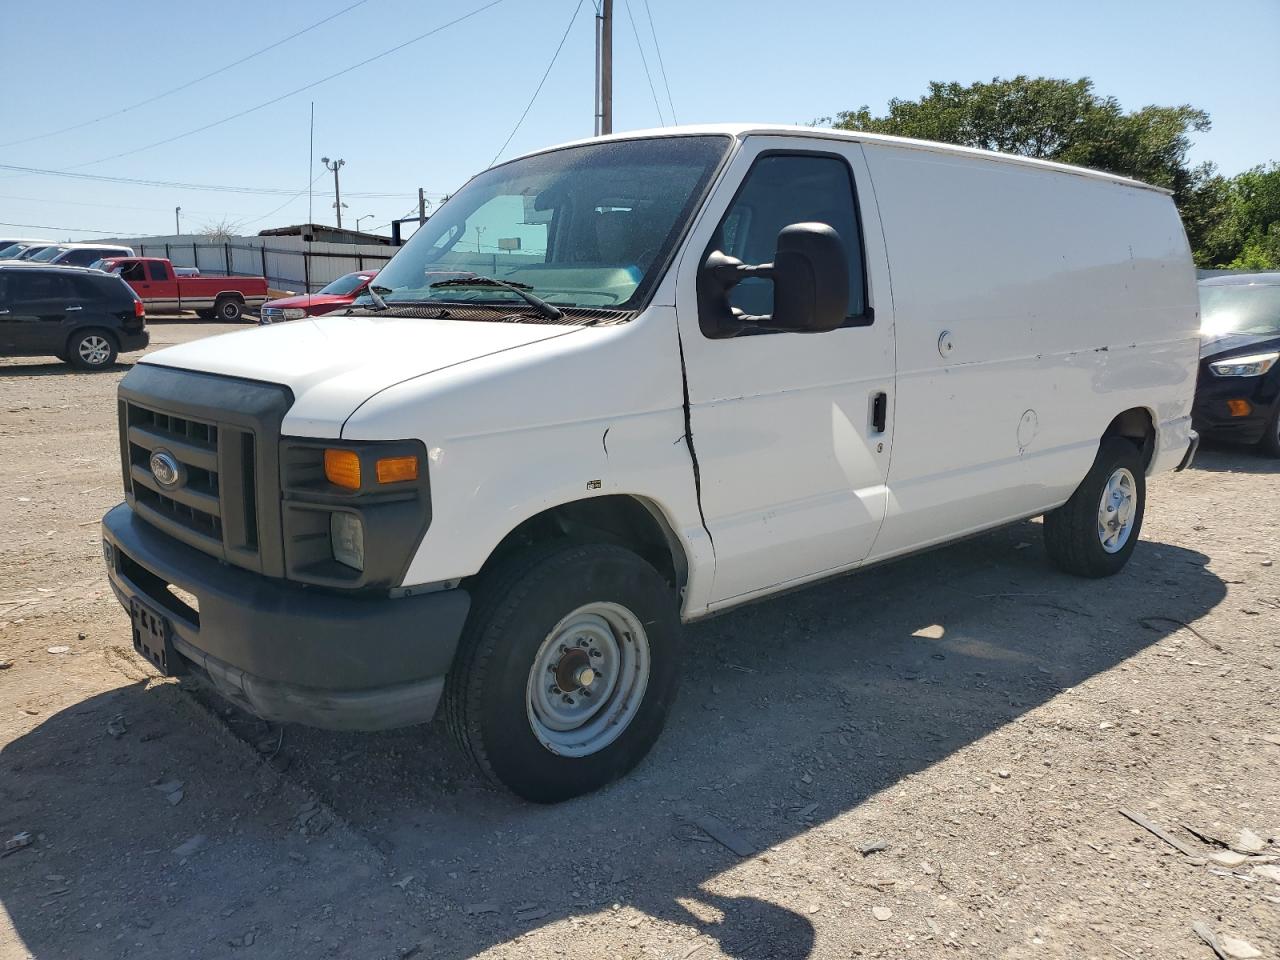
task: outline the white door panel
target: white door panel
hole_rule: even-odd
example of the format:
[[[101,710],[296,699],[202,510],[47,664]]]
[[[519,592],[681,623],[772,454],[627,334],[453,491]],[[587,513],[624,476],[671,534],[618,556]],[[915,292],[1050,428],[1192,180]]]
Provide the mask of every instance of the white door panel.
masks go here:
[[[892,434],[894,379],[893,309],[879,220],[858,144],[832,144],[819,152],[842,159],[852,170],[861,216],[868,300],[874,311],[873,323],[816,334],[780,333],[709,340],[699,327],[695,281],[704,253],[749,170],[762,153],[814,153],[811,145],[797,151],[794,140],[753,136],[747,139],[695,229],[678,268],[677,309],[687,374],[692,438],[699,468],[702,508],[714,546],[717,567],[709,606],[777,588],[831,570],[854,565],[869,554],[888,504],[885,486]],[[884,394],[887,401],[885,430],[879,433],[871,422],[875,395]]]

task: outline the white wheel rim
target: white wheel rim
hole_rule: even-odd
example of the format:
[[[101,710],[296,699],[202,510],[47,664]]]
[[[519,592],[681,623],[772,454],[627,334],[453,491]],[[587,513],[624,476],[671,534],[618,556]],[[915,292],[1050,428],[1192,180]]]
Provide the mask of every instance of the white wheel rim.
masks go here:
[[[103,365],[110,356],[110,346],[106,339],[97,335],[91,335],[82,339],[78,348],[78,355],[89,365]]]
[[[1105,553],[1114,554],[1123,549],[1132,534],[1137,513],[1137,485],[1133,474],[1126,468],[1116,468],[1108,480],[1101,495],[1098,512],[1098,535]]]
[[[619,738],[635,717],[643,700],[650,671],[650,650],[646,632],[634,613],[615,603],[598,602],[579,607],[563,619],[547,634],[534,659],[526,685],[527,718],[534,733],[546,749],[560,756],[583,757],[599,752]]]

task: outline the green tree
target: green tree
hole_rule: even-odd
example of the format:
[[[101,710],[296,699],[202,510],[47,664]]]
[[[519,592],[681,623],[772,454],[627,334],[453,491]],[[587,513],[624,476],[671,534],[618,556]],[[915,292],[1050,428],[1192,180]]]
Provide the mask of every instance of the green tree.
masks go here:
[[[1187,159],[1192,134],[1210,129],[1208,114],[1192,106],[1148,106],[1126,113],[1115,98],[1098,96],[1088,78],[1073,80],[1021,76],[971,84],[931,82],[927,93],[918,100],[892,99],[886,116],[874,116],[866,106],[818,121],[842,128],[934,140],[1070,163],[1120,174],[1170,189],[1181,212],[1197,262],[1204,266],[1228,247],[1207,245],[1232,205],[1230,186],[1207,164],[1192,166]]]

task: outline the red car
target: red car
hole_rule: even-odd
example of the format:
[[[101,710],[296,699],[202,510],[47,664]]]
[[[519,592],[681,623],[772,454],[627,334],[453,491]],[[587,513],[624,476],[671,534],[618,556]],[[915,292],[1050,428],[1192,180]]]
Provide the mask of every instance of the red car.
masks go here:
[[[333,281],[316,293],[275,300],[264,305],[260,312],[260,323],[267,324],[325,314],[348,306],[365,291],[371,281],[377,274],[378,270],[364,270],[345,275]]]

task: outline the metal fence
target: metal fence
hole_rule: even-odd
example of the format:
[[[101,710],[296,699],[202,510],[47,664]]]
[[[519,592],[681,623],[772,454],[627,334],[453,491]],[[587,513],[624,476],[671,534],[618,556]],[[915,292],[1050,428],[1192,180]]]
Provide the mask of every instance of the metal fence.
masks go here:
[[[359,245],[342,243],[304,241],[301,237],[237,237],[224,241],[179,236],[163,237],[127,238],[115,241],[132,247],[138,256],[165,257],[178,267],[195,267],[203,273],[233,276],[264,276],[272,289],[293,292],[315,292],[342,275],[359,270],[380,268],[398,251],[396,247],[372,244]]]

